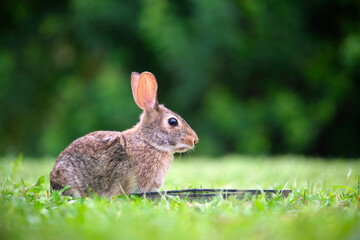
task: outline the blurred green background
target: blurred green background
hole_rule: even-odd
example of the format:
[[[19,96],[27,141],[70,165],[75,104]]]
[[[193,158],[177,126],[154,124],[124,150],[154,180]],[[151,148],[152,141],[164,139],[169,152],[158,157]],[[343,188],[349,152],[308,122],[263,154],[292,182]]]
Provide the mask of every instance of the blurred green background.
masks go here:
[[[47,1],[43,0],[2,0],[0,7],[0,155],[23,153],[32,156],[47,155],[56,156],[73,140],[93,130],[125,130],[137,122],[140,111],[133,101],[130,88],[130,75],[132,71],[151,71],[157,77],[159,84],[159,101],[184,117],[199,135],[200,141],[194,154],[213,156],[229,153],[252,154],[300,154],[330,157],[360,157],[360,135],[358,130],[360,119],[360,2],[356,0],[316,0],[312,1],[294,0],[179,0],[175,1],[157,0],[100,0]]]

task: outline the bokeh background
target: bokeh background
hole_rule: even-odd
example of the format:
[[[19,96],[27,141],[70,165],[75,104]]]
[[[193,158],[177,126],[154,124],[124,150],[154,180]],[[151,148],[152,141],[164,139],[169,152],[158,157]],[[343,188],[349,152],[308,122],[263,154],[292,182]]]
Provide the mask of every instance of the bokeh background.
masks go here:
[[[360,136],[358,128],[360,123],[360,2],[356,0],[180,0],[174,1],[158,0],[74,0],[68,1],[28,0],[2,0],[0,7],[0,155],[24,153],[28,156],[56,156],[73,140],[93,130],[125,130],[137,122],[140,111],[133,101],[130,88],[130,75],[132,71],[152,71],[159,81],[159,101],[183,116],[198,133],[200,141],[194,154],[212,156],[233,153],[258,155],[295,154],[330,157],[360,157]]]

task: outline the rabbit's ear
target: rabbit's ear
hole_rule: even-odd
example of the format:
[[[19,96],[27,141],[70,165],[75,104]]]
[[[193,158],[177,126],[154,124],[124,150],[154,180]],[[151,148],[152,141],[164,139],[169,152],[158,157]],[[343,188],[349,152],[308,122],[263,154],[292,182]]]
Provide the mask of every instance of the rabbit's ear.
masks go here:
[[[152,73],[148,72],[143,72],[138,78],[136,74],[134,74],[134,84],[132,83],[134,98],[136,103],[140,108],[144,110],[149,111],[153,110],[157,105],[157,82],[155,77]],[[136,89],[136,94],[134,93],[134,89],[133,85]],[[137,82],[135,79],[138,79]]]
[[[137,88],[140,77],[140,74],[136,72],[132,72],[131,77],[131,85],[134,101],[135,99],[136,104],[140,107],[139,103],[137,99]]]

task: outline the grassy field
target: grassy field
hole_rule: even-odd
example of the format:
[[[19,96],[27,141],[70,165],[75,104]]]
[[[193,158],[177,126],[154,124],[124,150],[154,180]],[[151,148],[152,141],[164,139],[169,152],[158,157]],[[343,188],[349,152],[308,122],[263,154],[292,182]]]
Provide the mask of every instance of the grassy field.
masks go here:
[[[230,156],[219,159],[176,158],[162,189],[209,188],[249,188],[262,189],[271,188],[280,189],[285,188],[294,190],[287,198],[277,197],[269,199],[264,197],[250,198],[240,200],[215,198],[207,202],[195,202],[177,199],[154,202],[146,199],[135,199],[124,196],[111,199],[92,198],[88,199],[72,199],[60,196],[58,192],[49,193],[49,174],[55,160],[51,158],[18,160],[14,158],[0,158],[0,239],[155,239],[327,239],[360,239],[359,188],[360,160],[349,161],[313,159],[287,156],[275,158],[258,158]]]

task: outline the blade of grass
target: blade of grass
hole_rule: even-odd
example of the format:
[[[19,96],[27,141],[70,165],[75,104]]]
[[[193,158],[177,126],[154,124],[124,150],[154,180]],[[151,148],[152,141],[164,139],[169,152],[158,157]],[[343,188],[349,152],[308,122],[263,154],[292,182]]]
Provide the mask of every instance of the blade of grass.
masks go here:
[[[341,188],[346,189],[354,193],[357,193],[357,191],[352,188],[345,186],[333,186],[333,188]]]

